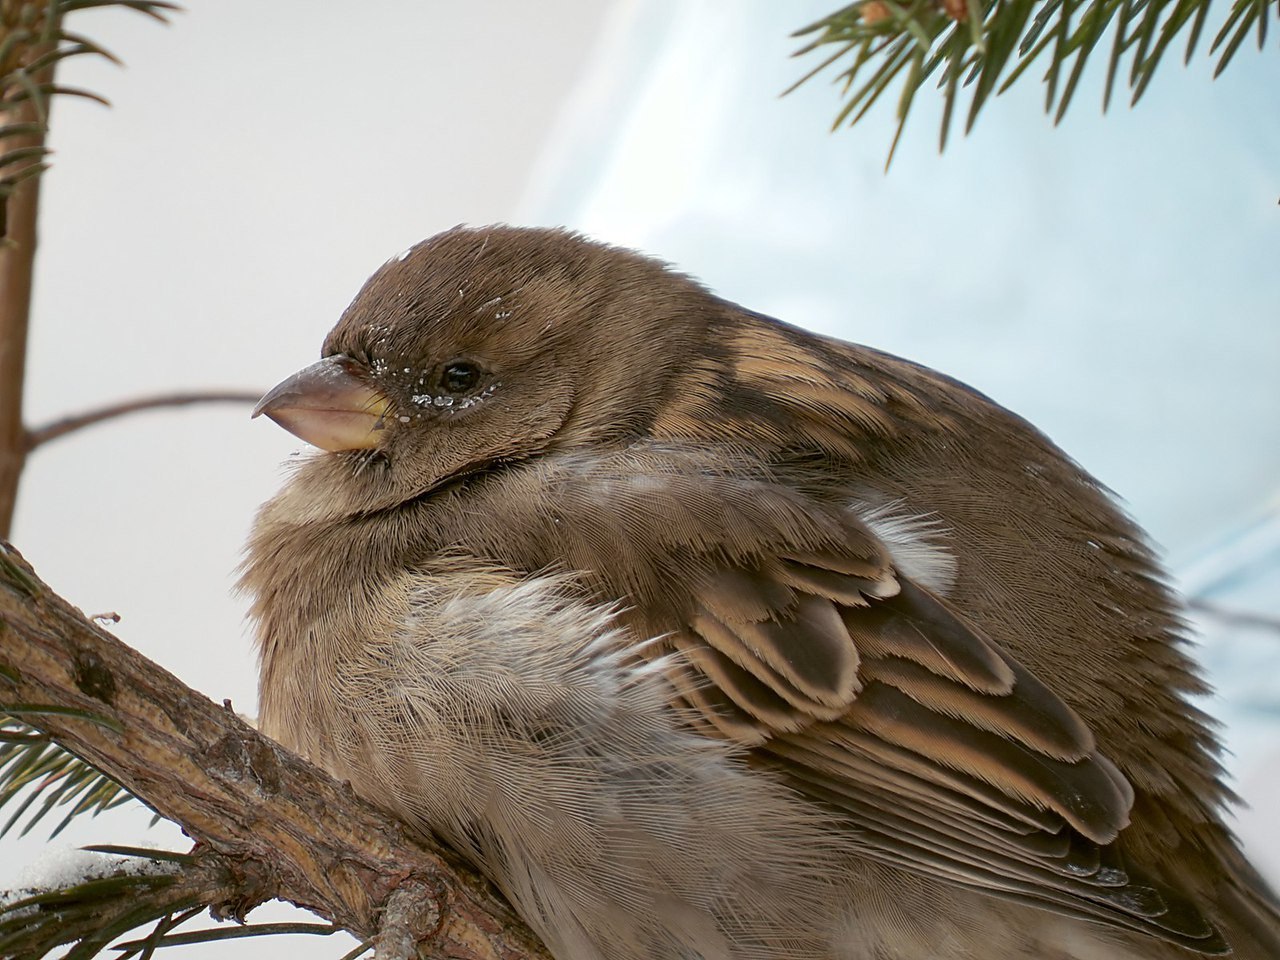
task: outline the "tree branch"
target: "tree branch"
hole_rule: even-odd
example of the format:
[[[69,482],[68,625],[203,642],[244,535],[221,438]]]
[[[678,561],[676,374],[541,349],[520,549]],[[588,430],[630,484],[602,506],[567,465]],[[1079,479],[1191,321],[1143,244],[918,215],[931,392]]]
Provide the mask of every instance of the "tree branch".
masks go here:
[[[218,391],[175,392],[125,401],[71,415],[27,431],[26,436],[26,451],[30,452],[43,444],[92,425],[133,413],[162,408],[184,406],[203,403],[256,403],[261,397],[263,392],[254,392],[228,390]]]
[[[64,747],[111,776],[202,844],[256,878],[254,902],[274,895],[310,909],[364,939],[385,938],[393,957],[410,929],[422,956],[483,960],[545,960],[548,956],[530,931],[476,874],[449,852],[409,838],[402,824],[358,799],[350,789],[243,723],[226,704],[219,707],[94,624],[45,586],[15,550],[0,541],[0,703],[54,705],[102,717],[103,724],[66,714],[43,714],[34,721]]]
[[[27,440],[22,418],[24,377],[37,233],[36,229],[41,177],[30,175],[15,185],[7,197],[0,196],[4,209],[4,229],[0,238],[0,539],[9,537],[19,482],[27,450]],[[5,153],[27,149],[43,151],[47,118],[40,114],[49,107],[48,98],[29,97],[0,111],[0,126],[18,130],[4,138]],[[51,62],[33,78],[36,84],[52,83],[54,66]],[[33,61],[54,49],[53,41],[32,47],[29,55]],[[5,24],[5,36],[11,28]],[[6,88],[0,94],[9,95]]]

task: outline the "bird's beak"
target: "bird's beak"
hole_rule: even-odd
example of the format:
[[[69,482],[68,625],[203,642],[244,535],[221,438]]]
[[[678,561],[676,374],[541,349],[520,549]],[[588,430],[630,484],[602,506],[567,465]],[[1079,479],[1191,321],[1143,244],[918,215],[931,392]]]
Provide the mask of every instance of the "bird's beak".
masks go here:
[[[381,393],[373,389],[351,372],[353,361],[343,355],[334,355],[312,364],[277,385],[262,398],[253,412],[253,418],[263,414],[306,442],[328,451],[367,449],[375,447],[385,423],[389,400]]]

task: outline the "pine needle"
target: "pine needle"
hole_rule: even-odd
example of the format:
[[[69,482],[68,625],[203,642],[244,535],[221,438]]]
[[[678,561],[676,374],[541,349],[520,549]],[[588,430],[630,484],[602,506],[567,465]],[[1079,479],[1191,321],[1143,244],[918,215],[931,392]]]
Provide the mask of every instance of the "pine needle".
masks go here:
[[[1073,101],[1086,68],[1104,38],[1108,38],[1103,106],[1104,113],[1122,77],[1126,77],[1133,104],[1144,94],[1165,54],[1182,35],[1187,37],[1185,60],[1190,61],[1207,18],[1210,0],[919,0],[907,5],[900,0],[857,0],[793,34],[808,41],[795,55],[817,54],[824,59],[786,92],[833,68],[844,89],[834,126],[855,125],[897,84],[896,126],[888,154],[892,162],[918,90],[939,69],[944,107],[938,149],[944,149],[962,86],[968,90],[965,130],[970,131],[994,94],[1004,93],[1035,63],[1045,61],[1046,112],[1059,124]],[[1250,34],[1256,33],[1259,49],[1265,45],[1268,18],[1280,15],[1280,0],[1235,0],[1209,51],[1218,56],[1215,77],[1226,68]]]

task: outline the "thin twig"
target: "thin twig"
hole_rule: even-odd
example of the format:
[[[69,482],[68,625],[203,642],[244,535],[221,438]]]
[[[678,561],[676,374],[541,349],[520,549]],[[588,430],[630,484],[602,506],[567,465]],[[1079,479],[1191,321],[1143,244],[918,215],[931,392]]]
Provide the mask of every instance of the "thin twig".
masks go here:
[[[256,403],[263,393],[228,390],[219,391],[178,392],[120,402],[69,416],[26,432],[26,451],[30,452],[41,445],[86,427],[119,417],[142,411],[204,403]]]

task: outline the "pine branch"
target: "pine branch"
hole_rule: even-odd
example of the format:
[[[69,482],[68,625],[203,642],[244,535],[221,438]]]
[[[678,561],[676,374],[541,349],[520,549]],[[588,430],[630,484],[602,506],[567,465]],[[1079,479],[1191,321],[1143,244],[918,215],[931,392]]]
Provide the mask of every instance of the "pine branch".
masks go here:
[[[22,417],[22,401],[36,235],[40,176],[46,168],[49,152],[45,144],[52,99],[57,96],[76,96],[107,104],[104,98],[93,92],[54,84],[57,63],[75,56],[94,55],[119,63],[114,55],[88,38],[64,29],[64,17],[80,8],[114,6],[134,10],[164,22],[166,14],[179,8],[163,0],[4,0],[0,5],[0,538],[9,536],[19,481],[28,449]]]
[[[51,43],[29,45],[23,50],[14,50],[19,32],[6,23],[0,24],[0,141],[0,536],[8,536],[15,506],[18,485],[26,454],[22,409],[26,352],[34,264],[39,187],[38,176],[44,167],[47,106],[37,97],[24,97],[15,103],[10,100],[33,83],[22,64],[22,54],[35,61],[51,48]],[[43,84],[52,80],[54,65],[49,63],[36,74],[35,80]]]
[[[151,921],[168,931],[180,919],[191,919],[208,903],[253,896],[250,883],[235,874],[227,860],[210,853],[182,854],[114,848],[126,856],[101,859],[83,878],[57,890],[30,890],[0,905],[0,956],[21,960],[39,960],[57,948],[74,944],[74,950],[66,956],[82,960],[94,956],[119,935]]]
[[[1060,123],[1073,98],[1084,68],[1109,34],[1110,40],[1102,108],[1107,110],[1118,77],[1124,76],[1131,90],[1131,106],[1140,99],[1174,41],[1186,37],[1185,60],[1189,62],[1197,46],[1212,0],[901,0],[857,0],[793,34],[813,38],[794,55],[832,52],[786,92],[845,60],[851,61],[837,76],[846,99],[832,127],[856,124],[901,76],[897,110],[898,123],[886,167],[891,160],[917,92],[935,73],[945,101],[939,147],[945,149],[962,86],[971,93],[964,126],[967,134],[991,95],[1004,92],[1036,63],[1045,63],[1046,110]],[[1259,50],[1264,46],[1268,17],[1280,18],[1280,0],[1235,0],[1209,51],[1219,56],[1214,76],[1223,72],[1250,33],[1256,34]]]
[[[49,152],[44,144],[52,98],[59,95],[87,98],[108,106],[108,100],[92,91],[55,85],[54,72],[58,62],[77,56],[100,56],[120,66],[120,59],[87,37],[63,29],[65,15],[86,7],[114,6],[135,10],[165,23],[167,13],[178,9],[174,4],[158,0],[10,0],[0,5],[0,237],[8,237],[9,199],[19,192],[21,185],[38,177],[46,168],[44,161]],[[19,209],[11,212],[19,218],[24,211]]]
[[[45,704],[41,715],[23,715],[57,742],[123,786],[198,840],[195,855],[212,857],[232,878],[215,896],[232,894],[233,902],[216,905],[224,915],[241,918],[256,902],[275,897],[286,899],[375,944],[384,936],[393,956],[409,930],[422,956],[527,960],[548,957],[527,928],[481,879],[448,852],[407,836],[402,825],[356,798],[350,789],[245,725],[227,705],[217,706],[112,637],[47,588],[12,548],[0,542],[0,711],[18,712],[14,704]],[[111,937],[154,919],[157,904],[113,919]]]
[[[16,808],[0,828],[0,838],[16,827],[31,810],[21,834],[25,835],[56,808],[71,808],[50,834],[54,838],[77,816],[83,813],[97,814],[121,805],[135,798],[116,782],[52,742],[51,738],[16,717],[0,717],[0,808],[21,799]]]

